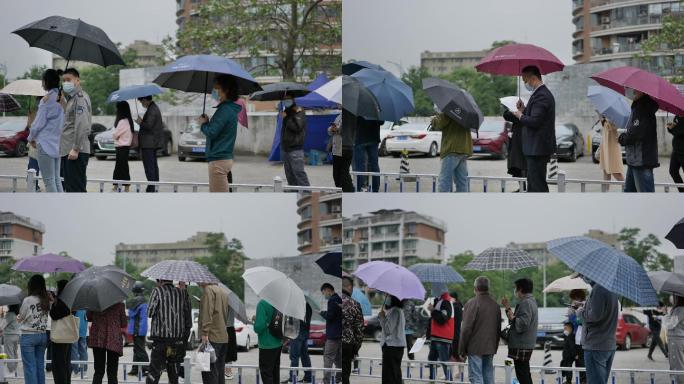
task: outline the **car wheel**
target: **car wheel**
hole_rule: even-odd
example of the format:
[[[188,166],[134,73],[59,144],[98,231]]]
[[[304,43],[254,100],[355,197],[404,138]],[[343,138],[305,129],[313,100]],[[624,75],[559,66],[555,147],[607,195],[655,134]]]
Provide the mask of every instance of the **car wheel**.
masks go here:
[[[429,157],[436,157],[438,154],[438,146],[436,142],[432,142],[430,146],[429,155]]]
[[[598,164],[599,163],[598,154],[597,155],[598,147],[597,149],[592,151],[593,155],[590,157],[592,157],[592,161],[594,164]]]
[[[23,141],[19,141],[16,146],[15,148],[14,155],[16,157],[22,157],[26,155],[27,151],[27,143]]]
[[[378,155],[382,157],[386,156],[389,154],[386,148],[386,139],[384,139],[381,144],[381,145],[379,149]]]
[[[626,335],[625,340],[623,347],[623,350],[628,351],[631,349],[632,345],[632,342],[630,334]]]
[[[95,155],[97,156],[95,156],[97,160],[106,160],[107,158],[107,156]]]
[[[501,151],[498,157],[499,159],[504,160],[507,158],[508,152],[507,143],[503,143],[501,149]]]
[[[382,331],[379,329],[374,332],[373,336],[376,341],[380,342],[382,337]]]
[[[251,344],[250,337],[248,336],[246,341],[245,350],[247,352],[249,352],[251,348],[250,342]]]
[[[186,159],[186,157],[182,156],[178,156],[178,160],[181,162],[184,162]]]
[[[571,154],[568,160],[571,162],[576,162],[578,157],[577,154],[577,147],[575,146],[573,146]]]
[[[166,144],[164,149],[162,151],[162,156],[170,156],[170,155],[172,152],[172,141],[170,140],[168,140]]]

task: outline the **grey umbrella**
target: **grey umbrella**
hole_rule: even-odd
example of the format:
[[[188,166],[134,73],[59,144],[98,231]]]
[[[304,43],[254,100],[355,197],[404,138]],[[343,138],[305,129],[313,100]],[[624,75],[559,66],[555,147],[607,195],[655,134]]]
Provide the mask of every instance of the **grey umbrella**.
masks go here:
[[[648,276],[656,291],[684,296],[684,275],[677,273],[666,271],[657,271],[653,272],[648,272]]]
[[[223,289],[227,291],[228,295],[228,306],[233,310],[235,314],[235,318],[246,324],[252,323],[247,315],[245,306],[241,299],[231,290],[227,286],[220,282],[219,286]]]
[[[204,266],[196,262],[188,260],[164,260],[148,268],[140,275],[151,279],[161,280],[180,281],[188,283],[206,283],[217,284],[221,282]]]
[[[77,310],[82,309],[96,311],[102,311],[126,299],[132,288],[135,282],[134,278],[119,268],[114,266],[93,266],[77,274],[65,287],[59,298],[72,310]]]
[[[479,107],[470,93],[459,87],[445,80],[437,78],[427,78],[423,80],[423,89],[430,98],[440,110],[450,118],[465,127],[477,132],[484,119],[483,115]]]
[[[367,120],[378,120],[380,115],[380,107],[377,99],[369,89],[359,80],[354,77],[343,75],[342,102],[343,108],[355,116],[361,117]]]
[[[0,306],[7,305],[12,305],[19,304],[23,301],[23,296],[21,288],[13,285],[5,284],[0,284]]]
[[[276,83],[265,85],[261,91],[258,91],[249,96],[251,100],[262,101],[272,101],[283,100],[286,96],[299,97],[307,95],[311,92],[305,85],[289,82],[279,82],[281,83]]]

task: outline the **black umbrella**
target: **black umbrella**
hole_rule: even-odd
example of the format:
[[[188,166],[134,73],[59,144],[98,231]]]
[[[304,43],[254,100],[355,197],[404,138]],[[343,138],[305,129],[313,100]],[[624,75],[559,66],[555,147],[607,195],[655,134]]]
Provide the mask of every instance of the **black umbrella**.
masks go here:
[[[465,127],[477,132],[484,119],[482,112],[472,96],[466,91],[447,81],[436,78],[427,78],[423,80],[423,89],[430,98],[442,112],[455,121]]]
[[[354,77],[344,75],[343,78],[342,101],[343,108],[354,115],[369,120],[379,120],[380,108],[377,99],[363,83]]]
[[[78,60],[97,64],[105,67],[111,65],[125,65],[116,46],[101,29],[77,19],[71,19],[59,16],[51,16],[41,20],[33,22],[12,32],[20,36],[29,43],[29,46],[41,48],[61,56],[67,60],[67,67],[70,60]]]
[[[342,73],[345,75],[351,75],[365,68],[372,69],[381,70],[386,71],[382,66],[365,61],[361,60],[362,61],[355,61],[342,65]]]
[[[324,254],[318,258],[315,261],[319,266],[325,274],[331,275],[340,278],[342,277],[342,254],[339,250],[337,251],[332,251]]]
[[[117,267],[113,266],[93,266],[77,274],[65,287],[63,291],[60,295],[60,299],[72,310],[76,310],[83,309],[97,311],[102,311],[117,303],[121,302],[126,299],[132,288],[135,282],[134,278]]]
[[[286,96],[299,97],[307,95],[311,92],[305,85],[289,82],[282,82],[265,85],[262,91],[257,91],[250,96],[250,100],[263,101],[272,101],[283,100]]]
[[[673,243],[678,249],[684,249],[684,218],[675,224],[665,237],[667,239]]]
[[[0,93],[0,112],[11,112],[16,111],[21,109],[21,106],[17,100],[12,96],[4,93]]]

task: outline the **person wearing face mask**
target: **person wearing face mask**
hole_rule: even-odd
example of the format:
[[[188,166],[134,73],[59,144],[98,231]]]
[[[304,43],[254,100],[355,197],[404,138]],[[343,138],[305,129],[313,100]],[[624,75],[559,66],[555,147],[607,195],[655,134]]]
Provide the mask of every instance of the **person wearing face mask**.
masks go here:
[[[432,119],[431,124],[433,130],[442,132],[439,154],[440,154],[441,164],[439,179],[439,192],[452,192],[454,183],[456,184],[456,192],[469,192],[467,160],[472,154],[472,139],[471,132],[469,127],[464,127],[443,113],[435,106],[436,116]]]
[[[560,363],[560,367],[572,367],[576,360],[576,356],[577,354],[576,349],[574,329],[573,323],[569,322],[565,322],[563,326],[564,343],[563,346],[562,359]],[[572,384],[573,380],[573,371],[563,371],[562,374],[565,384]]]
[[[576,354],[575,365],[578,368],[585,368],[584,357],[584,353],[582,343],[582,333],[583,327],[582,322],[577,315],[577,310],[584,305],[586,298],[586,291],[583,289],[574,289],[569,292],[569,297],[571,301],[571,304],[568,309],[568,320],[573,326],[574,340],[575,344],[574,349]],[[581,383],[586,383],[586,373],[583,371],[579,373]]]
[[[402,301],[393,295],[386,294],[384,303],[378,315],[378,319],[381,327],[381,338],[380,342],[382,350],[382,383],[402,383],[402,375],[401,363],[406,345],[406,339],[404,334],[405,324]]]
[[[137,99],[146,110],[142,118],[138,116],[136,121],[139,125],[138,142],[146,177],[148,181],[159,181],[159,170],[157,160],[157,150],[163,146],[163,125],[161,112],[151,96],[146,96]],[[157,192],[157,187],[152,185],[148,185],[145,192]]]
[[[608,181],[612,178],[619,181],[624,181],[622,157],[621,148],[618,142],[618,137],[617,128],[613,122],[609,120],[604,116],[601,116],[601,121],[602,128],[601,132],[602,136],[601,143],[598,149],[598,154],[599,166],[603,172],[603,179]],[[608,185],[602,185],[602,191],[607,192],[610,186]]]
[[[428,356],[428,361],[434,361],[449,362],[451,353],[450,352],[452,342],[455,332],[455,321],[454,306],[445,283],[432,283],[432,295],[434,298],[434,305],[428,305],[428,311],[430,311],[430,321],[425,338],[430,340],[430,346]],[[430,365],[430,379],[436,379],[437,373],[437,365]],[[449,374],[447,365],[442,364],[442,369],[446,378],[448,378]]]
[[[329,283],[324,283],[321,287],[321,292],[327,300],[327,310],[319,313],[326,321],[326,340],[323,354],[324,364],[324,368],[333,368],[333,363],[336,368],[342,369],[342,345],[341,341],[342,333],[342,299],[335,291],[333,286]],[[324,383],[331,383],[331,372],[327,370],[324,374]],[[336,382],[341,382],[342,378],[341,373],[336,375]]]
[[[63,187],[66,192],[86,192],[87,177],[86,171],[90,154],[90,142],[88,137],[91,130],[91,118],[92,112],[90,99],[88,95],[81,87],[79,72],[73,68],[69,68],[64,71],[62,88],[66,99],[64,127],[61,137],[60,154],[62,158],[61,171],[64,178]]]
[[[216,107],[216,111],[210,120],[206,115],[200,116],[201,131],[206,137],[206,154],[208,165],[210,192],[229,192],[229,184],[228,177],[233,165],[233,152],[237,134],[238,115],[243,108],[236,103],[238,96],[237,91],[238,87],[234,77],[226,75],[220,75],[215,78],[212,98],[219,103]]]
[[[521,384],[533,384],[530,371],[530,361],[531,355],[536,345],[537,332],[538,326],[538,307],[533,295],[533,283],[531,279],[527,278],[521,278],[514,282],[515,286],[514,295],[518,302],[513,311],[511,308],[508,299],[504,297],[501,302],[505,309],[505,313],[510,325],[508,344],[508,358],[513,359],[516,377]]]
[[[657,103],[648,95],[640,91],[625,87],[625,96],[632,100],[631,115],[625,131],[618,138],[619,143],[625,146],[625,156],[628,167],[625,180],[624,192],[655,192],[653,169],[659,167],[657,133],[657,123],[655,114],[659,108]]]
[[[528,66],[522,69],[522,78],[526,89],[532,93],[526,106],[520,99],[517,104],[518,110],[511,113],[522,124],[522,149],[525,156],[527,169],[527,192],[549,192],[546,175],[548,163],[551,157],[556,151],[555,122],[555,98],[542,81],[539,69],[534,66]]]
[[[680,184],[684,183],[679,170],[684,168],[684,116],[676,116],[672,122],[667,124],[667,131],[673,136],[672,141],[672,151],[669,166],[669,172],[674,182]],[[679,192],[684,192],[684,187],[678,187]]]
[[[288,184],[292,186],[310,186],[309,181],[304,168],[304,145],[307,125],[305,111],[296,104],[293,96],[287,96],[282,102],[283,110],[281,114],[282,119],[281,140],[280,144],[281,148],[281,155]]]

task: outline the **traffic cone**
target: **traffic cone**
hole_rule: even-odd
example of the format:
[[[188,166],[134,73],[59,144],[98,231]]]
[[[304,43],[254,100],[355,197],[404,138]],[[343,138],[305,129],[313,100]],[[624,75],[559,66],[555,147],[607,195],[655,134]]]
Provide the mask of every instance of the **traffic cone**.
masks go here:
[[[558,161],[557,159],[554,155],[550,160],[548,166],[548,179],[551,179],[550,183],[557,183],[558,171]]]
[[[400,170],[399,171],[400,174],[410,174],[410,171],[408,155],[408,150],[404,149],[401,152]],[[403,177],[404,182],[405,181],[415,181],[415,178],[411,178]],[[396,179],[399,180],[403,178],[399,177]]]

